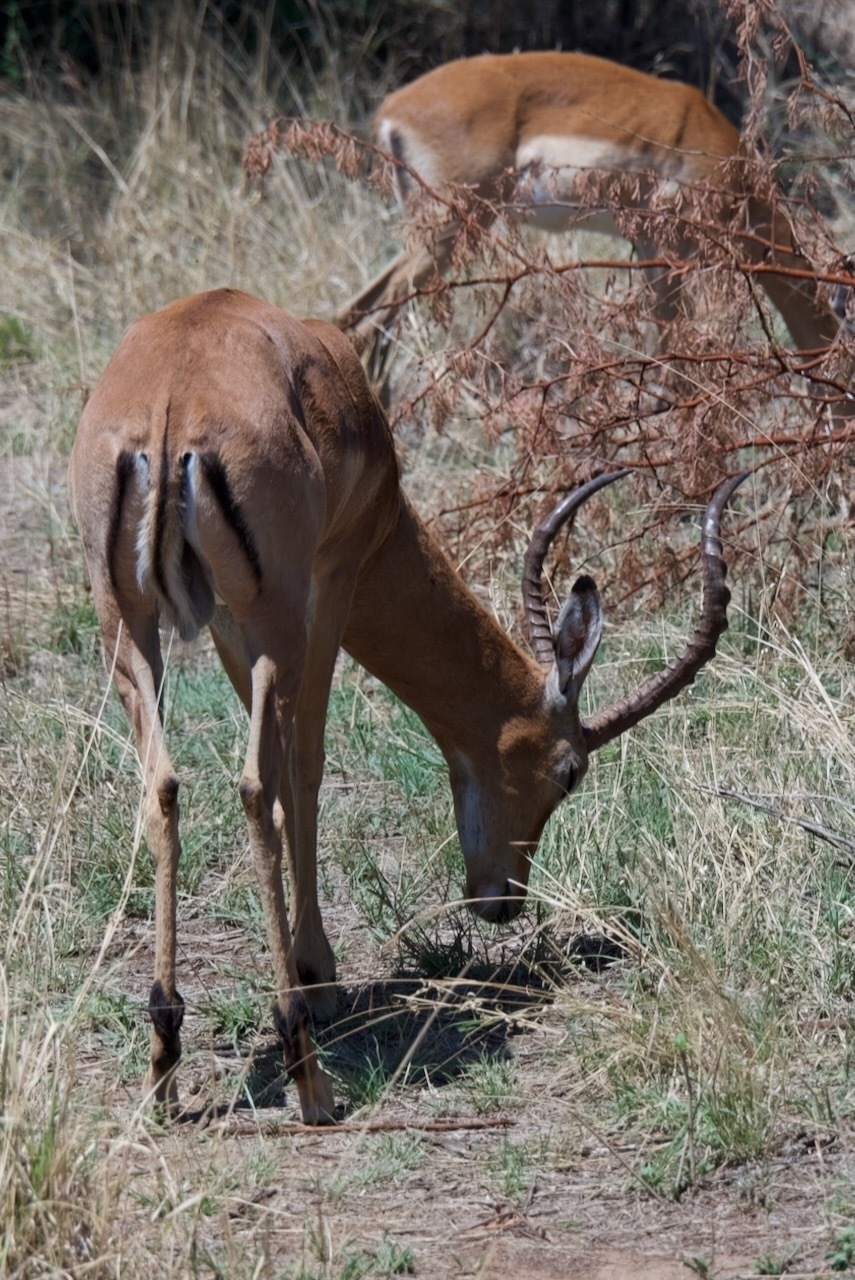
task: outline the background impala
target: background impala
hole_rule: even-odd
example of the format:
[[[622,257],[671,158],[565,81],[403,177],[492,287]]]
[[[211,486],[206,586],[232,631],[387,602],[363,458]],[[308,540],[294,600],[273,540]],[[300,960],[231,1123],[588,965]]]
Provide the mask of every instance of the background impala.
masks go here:
[[[486,227],[499,209],[549,232],[576,226],[621,235],[612,211],[616,206],[644,212],[659,190],[684,190],[687,219],[658,237],[649,218],[635,245],[639,258],[661,261],[645,270],[655,295],[654,313],[663,346],[680,305],[685,264],[706,238],[718,239],[712,221],[721,216],[736,236],[740,261],[805,271],[807,278],[768,273],[757,280],[783,319],[797,348],[804,353],[825,349],[836,337],[838,322],[811,278],[812,268],[783,209],[752,189],[753,175],[738,132],[696,88],[583,54],[545,51],[463,59],[442,65],[385,97],[377,111],[373,127],[378,144],[396,161],[395,188],[405,209],[420,195],[467,187],[472,193],[468,216]],[[403,303],[449,266],[461,225],[453,220],[432,236],[410,230],[407,246],[337,314],[336,320],[376,357],[386,329]],[[604,207],[579,198],[577,179],[593,170],[605,179]],[[718,213],[713,192],[729,197]],[[663,258],[676,264],[673,271],[660,264]]]
[[[589,752],[610,741],[684,688],[714,652],[728,600],[717,534],[721,508],[740,477],[723,487],[709,509],[704,536],[706,582],[703,621],[682,657],[586,724],[579,719],[578,698],[600,640],[602,621],[598,591],[589,576],[578,579],[551,636],[542,582],[543,561],[553,536],[586,498],[622,473],[601,476],[561,502],[536,533],[526,558],[524,599],[536,662],[520,651],[464,586],[401,492],[392,438],[350,342],[336,329],[318,322],[298,323],[275,308],[241,293],[225,290],[182,300],[131,325],[83,412],[70,464],[72,504],[84,544],[108,660],[135,735],[145,775],[147,835],[156,866],[156,961],[149,1010],[153,1025],[149,1087],[174,1112],[183,1005],[176,983],[176,879],[179,860],[177,778],[163,740],[158,701],[163,675],[158,629],[160,615],[189,640],[208,624],[224,666],[250,714],[249,744],[240,784],[276,977],[275,1020],[308,1124],[332,1118],[332,1094],[311,1044],[301,983],[322,1011],[334,1009],[335,961],[321,923],[317,893],[317,813],[326,711],[336,654],[342,645],[418,713],[439,744],[448,765],[471,906],[487,920],[506,920],[518,912],[545,820],[586,773]],[[291,875],[293,942],[287,919],[281,869],[283,816]]]

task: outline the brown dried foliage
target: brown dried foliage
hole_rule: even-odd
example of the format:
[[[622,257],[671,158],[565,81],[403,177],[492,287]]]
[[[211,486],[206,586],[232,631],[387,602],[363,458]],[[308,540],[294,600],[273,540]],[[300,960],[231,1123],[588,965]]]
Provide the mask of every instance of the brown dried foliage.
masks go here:
[[[446,537],[463,548],[476,541],[499,549],[542,504],[602,469],[628,465],[637,472],[639,493],[647,503],[647,524],[626,535],[613,567],[626,595],[645,584],[661,597],[694,566],[694,540],[650,558],[639,553],[635,542],[652,526],[705,499],[724,477],[749,466],[762,477],[740,500],[739,539],[742,552],[782,578],[795,603],[803,585],[829,564],[829,538],[851,528],[855,431],[855,402],[850,401],[855,344],[845,330],[832,348],[807,360],[792,350],[757,283],[767,264],[748,262],[733,194],[658,189],[645,209],[627,209],[627,185],[647,182],[645,174],[617,177],[589,173],[578,182],[580,206],[609,210],[628,241],[654,240],[662,262],[681,275],[686,308],[668,335],[668,351],[651,355],[656,335],[642,262],[613,257],[564,262],[568,242],[528,233],[500,217],[485,232],[470,192],[437,193],[412,176],[424,194],[407,220],[407,234],[420,240],[455,220],[460,227],[449,278],[428,284],[419,300],[432,325],[429,354],[405,380],[393,408],[393,423],[419,422],[439,431],[456,415],[478,416],[487,441],[513,443],[505,470],[486,469],[464,500],[442,513]],[[739,162],[738,190],[759,194],[784,208],[805,257],[817,268],[807,276],[826,298],[835,283],[848,283],[831,229],[812,198],[829,190],[829,171],[838,192],[852,182],[851,140],[852,109],[839,94],[815,83],[802,59],[802,79],[789,105],[793,127],[825,130],[814,164],[800,163],[797,198],[783,193],[773,163],[758,150]],[[276,149],[316,162],[329,157],[350,177],[372,165],[371,180],[385,192],[390,186],[391,158],[326,122],[282,121],[249,142],[243,163],[249,176],[262,179]],[[756,28],[756,12],[744,5],[745,72],[758,110],[748,113],[748,134],[760,127],[766,71],[748,43]],[[586,524],[608,524],[612,495],[586,508]],[[676,256],[676,243],[689,230],[696,248],[688,263]],[[777,38],[789,39],[782,23]]]

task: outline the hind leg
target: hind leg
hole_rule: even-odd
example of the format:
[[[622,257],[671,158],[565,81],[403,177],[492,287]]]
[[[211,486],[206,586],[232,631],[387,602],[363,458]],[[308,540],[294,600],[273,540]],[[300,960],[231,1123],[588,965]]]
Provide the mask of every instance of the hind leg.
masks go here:
[[[672,329],[685,309],[685,296],[684,292],[685,270],[670,270],[664,266],[646,268],[644,273],[653,298],[652,317],[657,327],[657,336],[654,348],[655,355],[661,355],[667,352],[672,339]],[[692,244],[686,239],[681,239],[676,246],[669,246],[669,253],[683,263],[689,260],[697,251],[697,246]],[[636,243],[636,252],[641,259],[655,259],[661,256],[661,249],[656,243],[642,239]]]
[[[133,728],[143,773],[145,791],[144,808],[146,837],[155,863],[155,967],[148,1009],[152,1024],[150,1062],[144,1090],[173,1117],[179,1108],[175,1074],[181,1053],[180,1031],[184,1014],[184,1002],[176,987],[176,880],[181,851],[178,830],[178,780],[164,743],[158,700],[163,674],[156,613],[140,598],[138,609],[121,612],[113,595],[100,590],[93,579],[107,662],[113,664],[114,680],[124,708]]]

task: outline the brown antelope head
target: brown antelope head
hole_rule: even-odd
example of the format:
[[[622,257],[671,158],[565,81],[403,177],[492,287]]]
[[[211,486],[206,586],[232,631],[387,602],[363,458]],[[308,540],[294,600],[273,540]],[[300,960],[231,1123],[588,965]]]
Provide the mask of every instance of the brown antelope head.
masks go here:
[[[721,486],[707,509],[703,529],[704,601],[701,622],[682,656],[662,671],[644,681],[634,693],[585,721],[579,715],[580,693],[601,639],[603,620],[599,591],[590,576],[579,577],[560,611],[553,633],[548,620],[543,578],[544,559],[554,538],[592,495],[628,473],[623,470],[599,476],[565,497],[536,528],[525,556],[523,599],[530,643],[539,667],[534,706],[524,717],[506,706],[496,733],[495,761],[479,770],[474,762],[480,759],[475,743],[461,746],[462,720],[454,750],[447,750],[458,831],[467,871],[467,899],[477,914],[490,921],[507,921],[518,914],[525,896],[532,858],[549,815],[579,785],[587,770],[591,753],[646,717],[689,684],[715,651],[717,639],[726,626],[727,589],[719,533],[722,509],[747,472]],[[491,766],[499,773],[500,781],[490,777]]]

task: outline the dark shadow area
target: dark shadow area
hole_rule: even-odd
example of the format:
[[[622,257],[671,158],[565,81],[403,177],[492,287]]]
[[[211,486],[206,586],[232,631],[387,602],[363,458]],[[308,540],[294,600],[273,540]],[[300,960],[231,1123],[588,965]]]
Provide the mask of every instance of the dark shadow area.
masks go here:
[[[595,934],[581,934],[571,940],[565,948],[565,954],[568,962],[572,965],[580,965],[589,970],[598,973],[627,956],[627,949],[620,941],[607,935],[597,933]]]
[[[361,1105],[366,1072],[379,1080],[396,1078],[404,1083],[411,1077],[438,1087],[451,1083],[473,1063],[486,1059],[505,1059],[508,1055],[507,1038],[524,1030],[517,1016],[549,1000],[549,992],[540,977],[521,971],[521,966],[500,968],[474,965],[460,977],[438,981],[417,976],[380,981],[343,993],[335,1022],[318,1030],[318,1044],[329,1070],[337,1076],[356,1104]]]
[[[337,1014],[329,1024],[315,1026],[315,1039],[324,1068],[332,1077],[339,1104],[337,1118],[344,1121],[353,1111],[380,1100],[392,1081],[403,1087],[409,1082],[440,1088],[456,1081],[474,1064],[508,1059],[510,1037],[525,1033],[527,1017],[553,1000],[556,988],[573,982],[581,967],[596,974],[626,956],[625,948],[616,939],[600,933],[558,938],[545,929],[513,956],[503,946],[501,959],[491,961],[483,949],[477,955],[455,935],[457,941],[440,947],[434,939],[427,956],[408,948],[394,977],[338,990]],[[206,1123],[230,1113],[285,1108],[293,1101],[275,1034],[271,1026],[261,1029],[266,1043],[249,1050],[222,1043],[213,1046],[219,1058],[248,1060],[246,1079],[237,1096],[182,1115],[186,1123]]]
[[[440,1088],[453,1082],[472,1065],[487,1060],[502,1061],[509,1057],[508,1038],[526,1031],[522,1017],[551,999],[550,985],[539,971],[518,962],[499,966],[473,962],[461,976],[442,979],[402,976],[340,990],[336,1017],[330,1024],[315,1027],[315,1039],[324,1068],[333,1078],[337,1097],[343,1101],[336,1118],[345,1119],[352,1111],[379,1100],[392,1081],[404,1086],[410,1080]],[[284,1072],[281,1051],[271,1026],[263,1029],[265,1044],[249,1052],[221,1042],[213,1047],[220,1058],[249,1059],[245,1083],[237,1096],[224,1103],[210,1103],[181,1115],[182,1123],[205,1124],[228,1114],[289,1106],[293,1100],[290,1082]]]

